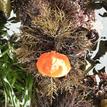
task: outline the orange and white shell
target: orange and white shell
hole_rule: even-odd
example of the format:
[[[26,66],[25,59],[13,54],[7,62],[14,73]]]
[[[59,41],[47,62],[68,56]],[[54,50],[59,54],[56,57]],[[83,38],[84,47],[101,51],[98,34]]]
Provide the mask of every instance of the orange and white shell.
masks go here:
[[[49,52],[41,54],[39,58],[38,59],[38,60],[36,64],[38,70],[43,76],[54,77],[61,77],[66,76],[69,72],[71,68],[70,62],[67,56],[63,54],[59,53],[55,51],[50,51],[52,52]]]

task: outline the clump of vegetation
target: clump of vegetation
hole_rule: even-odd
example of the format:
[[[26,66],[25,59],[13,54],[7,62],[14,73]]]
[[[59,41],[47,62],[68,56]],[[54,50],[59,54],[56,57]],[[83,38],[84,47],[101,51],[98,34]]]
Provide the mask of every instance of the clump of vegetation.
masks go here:
[[[33,19],[32,23],[43,30],[45,34],[49,35],[53,37],[63,36],[67,36],[71,34],[72,27],[73,29],[75,25],[71,21],[67,19],[64,12],[58,8],[57,9],[53,9],[47,5],[45,7],[44,5],[40,7],[42,8],[41,13],[41,14],[34,18],[34,21]]]
[[[1,95],[0,99],[0,103],[2,107],[8,107],[10,106],[14,107],[18,107],[22,106],[25,107],[30,106],[31,102],[32,88],[33,80],[32,76],[24,71],[23,66],[19,64],[16,57],[15,58],[14,47],[14,42],[11,41],[11,38],[7,32],[7,30],[4,30],[5,26],[6,22],[7,23],[6,19],[5,21],[3,21],[1,16],[0,23],[2,21],[0,32],[1,32],[0,37],[0,78],[0,95]],[[3,15],[3,14],[4,13],[0,14]]]
[[[32,102],[33,105],[42,106],[47,107],[52,105],[53,101],[53,99],[56,99],[57,93],[59,97],[59,91],[62,93],[66,92],[70,94],[71,92],[72,94],[72,90],[75,90],[75,87],[83,87],[81,83],[81,79],[84,77],[84,73],[85,65],[86,63],[84,59],[85,53],[85,49],[90,48],[92,44],[86,35],[88,34],[89,30],[90,29],[82,27],[76,22],[82,23],[79,18],[80,17],[75,15],[76,10],[79,5],[78,2],[74,7],[71,13],[70,13],[65,12],[64,8],[61,9],[57,4],[50,4],[53,2],[49,1],[44,1],[40,0],[40,1],[35,0],[28,4],[29,9],[26,8],[27,13],[21,12],[24,8],[19,7],[22,9],[19,14],[23,15],[26,14],[25,16],[30,17],[29,24],[24,24],[26,22],[26,21],[22,19],[22,22],[24,25],[23,32],[21,36],[20,37],[18,44],[19,45],[17,49],[16,50],[16,54],[18,58],[20,63],[25,65],[25,69],[26,69],[34,75],[35,81],[35,86],[37,87],[32,88],[35,90],[33,90],[36,94],[33,99]],[[59,78],[54,78],[44,77],[40,74],[38,72],[36,66],[35,68],[35,64],[38,58],[43,52],[47,52],[53,50],[55,50],[62,53],[66,54],[69,58],[71,62],[73,67],[67,77]],[[31,13],[31,7],[30,9],[29,4],[34,10],[36,9],[38,10],[38,14],[33,14],[33,10]],[[79,90],[76,89],[76,93],[80,94]],[[71,8],[75,2],[72,1],[71,6],[70,4]],[[87,99],[83,98],[83,102]],[[72,17],[69,16],[72,12]],[[35,102],[34,98],[38,100]],[[26,17],[24,18],[27,20]],[[78,103],[78,100],[77,102],[74,103]],[[21,18],[23,17],[18,17]]]

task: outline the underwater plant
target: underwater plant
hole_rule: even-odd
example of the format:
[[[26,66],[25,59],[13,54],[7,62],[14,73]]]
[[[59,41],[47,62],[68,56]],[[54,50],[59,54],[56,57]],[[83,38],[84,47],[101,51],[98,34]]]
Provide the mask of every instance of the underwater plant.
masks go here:
[[[106,82],[99,84],[96,81],[96,76],[99,82],[99,75],[94,75],[96,69],[93,69],[93,75],[87,75],[91,72],[88,71],[94,67],[100,64],[93,59],[89,50],[95,46],[99,43],[99,32],[95,28],[94,24],[95,20],[95,13],[94,8],[89,5],[93,6],[93,2],[96,5],[92,0],[10,0],[11,7],[13,10],[10,15],[10,17],[6,15],[5,11],[1,10],[1,13],[3,13],[2,17],[0,17],[0,21],[2,26],[0,26],[1,31],[0,32],[0,72],[1,78],[0,87],[0,95],[2,96],[0,99],[2,105],[16,107],[89,107],[103,105],[103,101],[105,104],[105,101],[100,100],[100,102],[98,97],[104,96],[105,92],[102,87],[106,87]],[[100,78],[105,77],[105,81],[106,79],[105,74],[101,72]],[[92,64],[90,63],[94,64],[91,67],[87,68],[88,64]],[[99,105],[95,103],[98,101]]]

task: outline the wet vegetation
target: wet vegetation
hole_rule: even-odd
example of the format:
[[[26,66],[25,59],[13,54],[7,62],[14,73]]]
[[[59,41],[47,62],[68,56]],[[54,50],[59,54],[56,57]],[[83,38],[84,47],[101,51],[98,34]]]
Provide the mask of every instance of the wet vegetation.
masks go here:
[[[101,79],[100,83],[98,85],[95,77],[97,72],[93,70],[93,75],[88,75],[88,71],[90,70],[86,70],[87,63],[86,58],[90,63],[94,63],[94,67],[97,63],[96,59],[92,61],[88,55],[90,49],[94,49],[97,44],[97,40],[99,39],[99,35],[96,29],[92,29],[92,24],[95,20],[95,15],[94,11],[96,8],[92,7],[97,5],[96,2],[89,0],[12,0],[10,1],[6,0],[10,3],[6,6],[10,6],[9,9],[11,8],[17,14],[17,18],[14,16],[10,18],[5,9],[1,9],[0,20],[0,78],[1,76],[0,83],[0,104],[4,107],[11,107],[9,106],[16,107],[106,107],[107,89],[107,77],[106,73],[101,71],[100,75]],[[53,50],[62,53],[68,56],[72,66],[72,68],[67,76],[59,78],[52,78],[43,76],[39,73],[35,64],[37,62],[38,58],[42,53],[51,51]],[[5,28],[6,24],[9,21],[15,25],[20,25],[19,20],[21,23],[20,29],[20,34],[18,34],[14,31],[11,33],[9,33],[9,29]],[[101,7],[104,7],[102,1]]]

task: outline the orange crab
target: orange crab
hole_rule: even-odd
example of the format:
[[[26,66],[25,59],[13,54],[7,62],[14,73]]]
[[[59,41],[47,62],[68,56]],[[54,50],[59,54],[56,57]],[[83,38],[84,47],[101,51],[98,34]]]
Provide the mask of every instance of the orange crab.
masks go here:
[[[37,62],[36,65],[36,66],[38,70],[43,76],[54,77],[61,77],[66,76],[69,72],[71,68],[71,65],[69,60],[67,56],[63,54],[59,53],[55,51],[51,51],[51,52],[44,53],[39,56],[41,57],[39,57]]]

